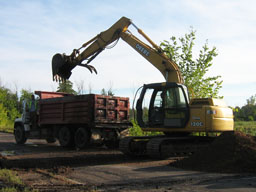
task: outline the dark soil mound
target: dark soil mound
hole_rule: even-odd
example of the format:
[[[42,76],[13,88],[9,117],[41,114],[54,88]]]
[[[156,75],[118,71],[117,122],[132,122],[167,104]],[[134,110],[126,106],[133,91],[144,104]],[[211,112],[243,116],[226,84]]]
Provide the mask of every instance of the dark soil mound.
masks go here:
[[[216,172],[227,173],[256,173],[256,142],[254,137],[245,134],[241,132],[224,132],[223,134],[215,139],[214,142],[202,150],[197,152],[191,156],[185,159],[176,162],[171,165],[181,168],[193,170],[204,171]]]

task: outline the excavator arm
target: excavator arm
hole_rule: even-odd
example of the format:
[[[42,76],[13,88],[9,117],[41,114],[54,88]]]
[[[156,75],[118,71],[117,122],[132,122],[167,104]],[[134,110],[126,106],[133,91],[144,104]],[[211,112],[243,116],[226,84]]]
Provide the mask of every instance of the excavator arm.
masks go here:
[[[85,43],[79,48],[74,50],[70,55],[60,54],[58,53],[53,56],[52,61],[52,67],[53,79],[57,81],[62,81],[68,79],[71,75],[71,70],[77,66],[81,66],[85,67],[91,71],[97,73],[96,69],[91,65],[88,64],[109,45],[115,41],[117,41],[121,38],[123,40],[127,43],[146,59],[162,73],[167,82],[184,83],[179,69],[177,65],[166,56],[163,52],[144,32],[131,22],[132,21],[124,16],[113,25],[107,30],[102,32],[92,39]],[[150,46],[139,39],[132,34],[128,29],[131,24],[135,27],[140,34],[152,45]],[[83,62],[86,61],[86,63]]]

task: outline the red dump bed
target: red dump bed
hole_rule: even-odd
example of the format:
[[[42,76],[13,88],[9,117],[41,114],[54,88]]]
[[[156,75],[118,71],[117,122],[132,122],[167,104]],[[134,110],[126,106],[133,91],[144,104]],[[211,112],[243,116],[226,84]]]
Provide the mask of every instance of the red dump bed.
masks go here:
[[[125,124],[129,123],[129,98],[107,96],[91,94],[75,96],[71,96],[56,94],[55,97],[49,98],[50,96],[46,99],[40,99],[38,103],[39,111],[39,125],[56,124],[85,124],[89,125],[104,124]]]

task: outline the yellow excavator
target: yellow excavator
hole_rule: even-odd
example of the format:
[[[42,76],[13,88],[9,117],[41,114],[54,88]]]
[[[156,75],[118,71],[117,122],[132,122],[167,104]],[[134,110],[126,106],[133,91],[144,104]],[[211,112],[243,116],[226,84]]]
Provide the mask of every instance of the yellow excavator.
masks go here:
[[[79,48],[74,50],[70,55],[56,53],[52,59],[52,67],[53,79],[57,81],[64,81],[70,77],[72,69],[78,66],[86,67],[91,72],[97,73],[96,69],[89,63],[109,45],[116,42],[121,38],[160,71],[166,80],[166,82],[155,83],[143,85],[139,98],[136,104],[136,118],[137,122],[143,131],[160,132],[165,134],[161,136],[141,137],[125,137],[120,142],[120,150],[126,154],[133,155],[148,154],[153,157],[163,157],[181,153],[188,153],[192,152],[197,148],[212,141],[212,137],[191,136],[191,133],[207,133],[217,133],[227,131],[232,131],[234,126],[232,109],[226,106],[222,99],[206,98],[194,98],[190,100],[186,86],[183,83],[183,77],[176,63],[168,58],[160,47],[155,44],[151,39],[128,18],[122,17],[113,25],[107,30],[102,32],[84,44]],[[150,45],[146,44],[131,33],[128,28],[131,24],[146,40]],[[148,106],[144,105],[148,102]]]

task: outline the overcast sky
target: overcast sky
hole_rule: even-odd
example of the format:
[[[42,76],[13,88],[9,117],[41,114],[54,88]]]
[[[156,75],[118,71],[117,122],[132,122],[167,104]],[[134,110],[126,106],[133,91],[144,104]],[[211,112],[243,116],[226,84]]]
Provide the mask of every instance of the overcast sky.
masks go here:
[[[180,37],[189,32],[191,25],[196,31],[196,53],[207,40],[210,47],[216,46],[219,54],[215,59],[208,75],[212,76],[221,75],[224,82],[220,94],[230,106],[243,106],[249,97],[256,94],[256,68],[255,57],[256,51],[255,47],[256,41],[256,1],[251,0],[146,0],[113,1],[107,0],[83,0],[79,1],[67,0],[0,0],[0,76],[1,84],[12,89],[16,88],[21,89],[55,91],[58,85],[52,81],[51,64],[52,56],[56,53],[63,53],[70,54],[74,48],[78,48],[84,43],[102,31],[106,30],[122,16],[128,17],[159,45],[162,40],[167,40],[172,36]],[[95,66],[98,71],[98,75],[92,74],[86,69],[79,67],[75,68],[70,79],[74,84],[74,88],[83,81],[86,92],[90,87],[94,93],[99,93],[102,88],[113,88],[115,95],[132,97],[135,90],[144,83],[160,82],[165,80],[161,74],[148,62],[124,42],[120,41],[113,49],[105,49],[91,64]],[[135,30],[130,27],[133,33],[138,36]]]

